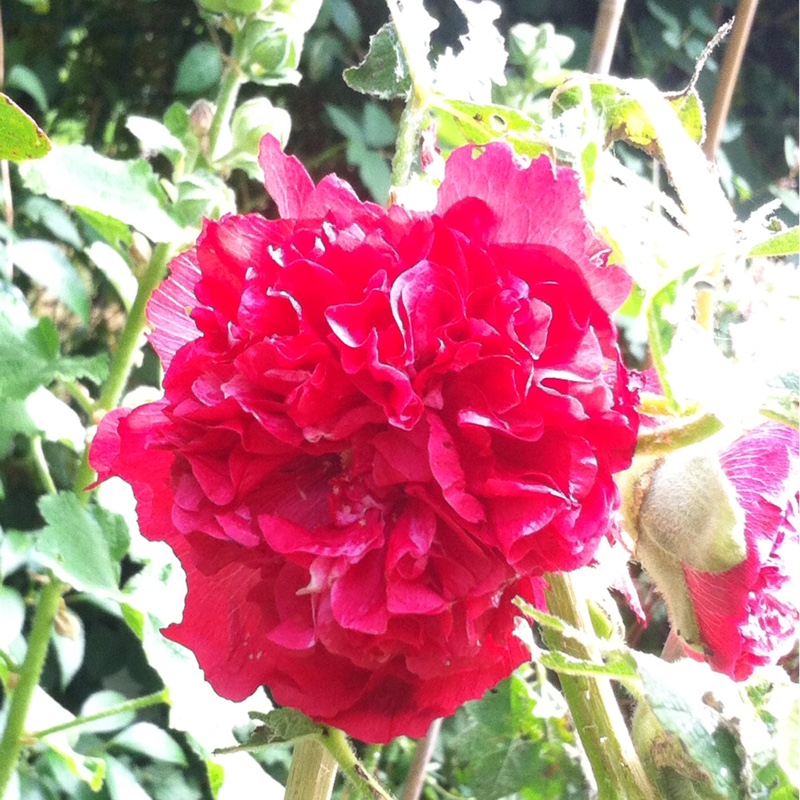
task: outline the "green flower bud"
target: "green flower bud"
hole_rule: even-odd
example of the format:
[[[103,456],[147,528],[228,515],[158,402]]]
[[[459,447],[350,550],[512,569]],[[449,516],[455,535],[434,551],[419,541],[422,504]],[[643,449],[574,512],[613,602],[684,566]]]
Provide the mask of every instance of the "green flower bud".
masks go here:
[[[243,32],[244,40],[242,66],[252,80],[266,84],[291,82],[299,79],[299,75],[294,74],[298,65],[302,38],[297,43],[289,19],[281,20],[275,15],[269,19],[255,18],[248,20]],[[290,23],[285,26],[284,21]]]
[[[291,129],[291,118],[288,112],[283,109],[276,107],[265,97],[259,97],[247,101],[238,107],[234,113],[231,124],[234,151],[257,154],[262,137],[269,132],[273,135],[285,146]]]

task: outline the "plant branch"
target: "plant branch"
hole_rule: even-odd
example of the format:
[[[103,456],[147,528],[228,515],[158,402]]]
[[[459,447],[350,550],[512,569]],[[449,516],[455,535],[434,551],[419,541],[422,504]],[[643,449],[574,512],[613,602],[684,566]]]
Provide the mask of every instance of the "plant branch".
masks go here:
[[[22,750],[24,729],[33,696],[39,681],[46,657],[54,619],[59,609],[62,595],[68,586],[52,577],[44,586],[40,594],[28,643],[28,648],[21,670],[18,682],[10,698],[10,705],[5,729],[0,744],[0,800],[4,797],[15,770]]]
[[[625,6],[625,0],[601,0],[595,25],[593,41],[588,66],[588,72],[605,75],[609,73],[611,63]]]
[[[608,679],[560,674],[560,681],[576,727],[597,781],[599,800],[651,800],[658,795],[650,783],[643,766],[635,750],[628,730]],[[547,576],[550,587],[546,594],[549,611],[575,628],[588,634],[592,633],[592,624],[587,605],[570,576],[562,573],[552,573]],[[543,629],[544,638],[550,648],[584,660],[594,660],[600,657],[593,647],[561,635],[552,629]]]
[[[169,703],[169,690],[165,688],[158,692],[121,703],[105,710],[89,716],[77,717],[72,720],[41,730],[29,733],[29,738],[40,739],[59,732],[72,729],[95,721],[131,711],[136,711],[144,708],[163,703]]]
[[[703,147],[704,153],[710,161],[714,159],[719,145],[723,129],[729,113],[733,93],[738,77],[753,21],[759,0],[740,0],[736,10],[731,37],[724,56],[708,122],[707,134]]]
[[[403,791],[402,800],[419,800],[426,780],[426,771],[438,739],[443,719],[439,718],[433,721],[426,736],[417,743],[416,749]]]

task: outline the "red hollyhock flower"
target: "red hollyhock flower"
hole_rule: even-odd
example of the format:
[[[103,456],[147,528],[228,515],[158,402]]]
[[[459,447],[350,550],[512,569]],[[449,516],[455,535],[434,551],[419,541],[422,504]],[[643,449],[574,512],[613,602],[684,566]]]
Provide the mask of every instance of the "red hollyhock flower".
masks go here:
[[[800,538],[798,534],[800,473],[798,469],[798,431],[777,423],[766,423],[742,436],[722,453],[720,460],[723,471],[734,487],[737,500],[744,512],[747,553],[745,561],[721,575],[705,573],[684,565],[684,573],[706,658],[714,669],[738,680],[748,679],[756,666],[773,663],[790,650],[797,636],[798,620],[797,568],[800,563]]]
[[[185,617],[166,634],[193,650],[218,693],[237,700],[266,684],[276,700],[365,740],[383,743],[400,734],[421,736],[431,722],[494,685],[529,656],[514,634],[516,594],[535,601],[543,571],[576,569],[590,560],[619,501],[611,474],[630,465],[638,422],[609,315],[627,295],[630,280],[620,268],[606,266],[607,246],[592,234],[584,217],[576,175],[541,158],[524,167],[505,144],[461,148],[450,156],[435,213],[422,215],[360,202],[348,185],[331,175],[315,186],[303,167],[267,136],[259,157],[282,220],[236,215],[206,224],[196,247],[174,260],[171,275],[150,301],[151,341],[165,366],[164,400],[131,410],[118,410],[104,418],[90,453],[101,479],[118,474],[134,487],[142,532],[172,545],[188,575]]]

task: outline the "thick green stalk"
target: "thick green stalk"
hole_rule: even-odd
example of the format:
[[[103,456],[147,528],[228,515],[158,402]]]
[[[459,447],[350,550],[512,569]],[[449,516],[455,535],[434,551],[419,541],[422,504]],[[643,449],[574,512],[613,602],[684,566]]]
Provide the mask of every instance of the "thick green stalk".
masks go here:
[[[287,782],[284,800],[330,800],[337,771],[337,762],[317,737],[309,736],[296,741]]]
[[[164,277],[172,249],[172,245],[163,243],[156,246],[149,265],[139,281],[138,290],[124,327],[116,350],[112,358],[109,375],[96,404],[96,409],[101,412],[109,411],[117,406],[128,381],[133,364],[146,324],[146,306],[154,290]],[[88,447],[78,470],[74,484],[74,489],[83,503],[88,502],[88,494],[84,491],[95,479],[95,473],[88,464]]]
[[[9,784],[16,768],[23,745],[23,736],[30,705],[44,665],[54,619],[58,611],[62,595],[67,586],[53,578],[45,585],[40,594],[26,653],[17,684],[10,699],[10,704],[6,727],[0,740],[0,800],[4,797]]]
[[[635,749],[609,680],[561,674],[560,681],[577,730],[597,781],[599,800],[652,800],[659,795],[652,786]],[[547,576],[550,587],[546,594],[549,612],[588,635],[592,635],[592,625],[586,600],[580,596],[570,576],[562,573],[552,573]],[[586,643],[562,636],[555,631],[543,629],[545,640],[550,648],[584,660],[598,660],[600,655]]]

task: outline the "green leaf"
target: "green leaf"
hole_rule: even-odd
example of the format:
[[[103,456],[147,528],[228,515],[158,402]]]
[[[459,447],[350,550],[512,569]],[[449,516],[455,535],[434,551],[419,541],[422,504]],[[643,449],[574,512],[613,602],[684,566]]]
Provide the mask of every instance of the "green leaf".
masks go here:
[[[126,126],[139,141],[142,149],[146,153],[163,153],[174,165],[181,156],[185,155],[186,150],[182,142],[161,122],[144,117],[132,115],[126,121]]]
[[[56,775],[59,783],[71,789],[68,796],[75,796],[78,786],[77,781],[83,781],[95,792],[99,791],[103,784],[106,770],[105,762],[100,758],[84,755],[75,751],[72,747],[76,737],[74,731],[66,730],[47,735],[41,741],[49,750],[44,756],[47,762],[47,770]],[[37,685],[26,722],[26,728],[30,731],[42,730],[74,721],[76,717]]]
[[[279,708],[266,713],[251,712],[250,717],[264,724],[257,727],[243,748],[250,749],[258,748],[281,742],[289,742],[301,737],[320,733],[322,727],[313,721],[300,711],[290,708]]]
[[[38,75],[31,69],[21,64],[15,64],[8,71],[5,78],[5,87],[8,89],[14,88],[26,92],[35,102],[40,112],[45,113],[48,109],[48,103],[47,94],[43,85]]]
[[[129,698],[116,690],[101,690],[90,695],[82,705],[79,716],[84,718],[107,712],[127,702]],[[81,732],[87,732],[100,733],[116,731],[126,728],[134,722],[136,715],[136,710],[126,710],[102,718],[81,724]]]
[[[9,250],[11,262],[36,282],[48,289],[84,322],[88,324],[90,311],[90,301],[86,290],[75,268],[69,258],[59,246],[49,241],[38,239],[27,239],[14,244]]]
[[[647,308],[646,316],[650,353],[666,398],[673,408],[677,407],[675,397],[670,384],[666,363],[666,357],[671,348],[675,332],[675,326],[668,318],[668,310],[676,301],[679,289],[697,272],[697,267],[686,271],[677,279],[669,283],[653,295]]]
[[[687,93],[667,98],[675,110],[682,125],[693,140],[700,145],[704,141],[706,122],[704,109],[696,91],[693,89]]]
[[[74,493],[62,492],[56,495],[43,496],[39,501],[39,508],[47,524],[37,535],[37,549],[58,577],[80,590],[107,596],[117,596],[120,576],[119,560],[127,549],[127,528],[119,516],[99,508],[85,509]]]
[[[26,215],[32,222],[40,224],[47,228],[56,238],[76,249],[80,249],[84,244],[77,228],[70,216],[61,205],[47,198],[40,196],[29,196],[20,207],[20,212]]]
[[[26,186],[35,193],[44,194],[74,207],[83,207],[118,220],[139,230],[152,241],[163,242],[182,240],[183,231],[166,210],[166,197],[150,164],[144,160],[126,161],[109,159],[84,146],[68,145],[55,148],[46,160],[22,165],[20,171]]]
[[[469,786],[475,797],[485,800],[519,796],[541,798],[586,797],[585,780],[571,744],[573,737],[566,720],[565,704],[547,698],[545,685],[533,686],[518,672],[488,692],[481,700],[467,703],[444,725],[443,734],[447,760],[453,762],[459,783]]]
[[[6,95],[0,93],[0,160],[6,159],[19,162],[28,159],[36,159],[45,156],[51,149],[50,141],[34,120],[30,117]]]
[[[20,594],[14,589],[0,584],[0,649],[8,651],[10,646],[21,633],[25,619],[25,604]]]
[[[23,400],[40,386],[46,386],[58,379],[71,382],[85,377],[100,384],[108,372],[108,356],[104,353],[91,357],[68,357],[59,355],[57,331],[53,322],[46,317],[26,327],[10,318],[0,303],[0,398]]]
[[[96,241],[86,249],[86,254],[100,270],[117,292],[126,310],[130,309],[138,289],[138,283],[128,263],[116,249],[101,241]]]
[[[150,796],[141,786],[132,772],[124,763],[110,755],[105,755],[104,759],[107,767],[106,778],[106,789],[111,800],[151,800]]]
[[[514,109],[499,105],[482,105],[460,100],[451,100],[435,94],[431,99],[431,104],[443,119],[454,125],[459,138],[452,142],[448,136],[448,144],[455,146],[468,142],[480,145],[489,143],[501,138],[510,143],[518,154],[533,158],[546,152],[551,152],[552,148],[541,135],[541,127],[536,121]]]
[[[636,666],[629,655],[620,651],[613,651],[607,654],[604,663],[600,664],[594,662],[576,658],[557,651],[543,652],[535,655],[536,660],[549,669],[562,674],[593,677],[605,677],[625,682],[639,679]]]
[[[222,72],[222,60],[218,48],[209,41],[201,41],[192,46],[181,59],[177,68],[174,89],[177,94],[199,95],[216,86],[220,79]]]
[[[119,733],[108,744],[108,748],[119,748],[129,752],[140,754],[159,761],[187,766],[187,760],[183,751],[177,743],[166,731],[150,722],[137,722]]]
[[[346,69],[343,74],[344,79],[349,87],[364,94],[373,95],[385,100],[401,97],[407,97],[411,88],[411,81],[406,61],[393,23],[385,23],[370,39],[369,48],[366,56],[359,66]]]
[[[390,147],[394,145],[397,134],[397,127],[390,116],[381,106],[374,102],[369,101],[364,105],[363,118],[364,140],[369,148],[377,149]]]
[[[747,741],[743,740],[742,729],[748,723],[757,724],[753,711],[744,704],[735,684],[725,676],[712,672],[708,666],[687,659],[670,664],[654,656],[636,652],[634,656],[642,680],[643,700],[664,732],[656,735],[657,744],[652,744],[650,754],[657,766],[669,768],[668,780],[675,782],[674,773],[691,781],[699,797],[737,800],[747,796],[746,777]]]
[[[771,237],[767,240],[753,247],[748,254],[748,257],[777,257],[789,255],[794,255],[800,252],[800,227],[797,226],[780,232]]]

